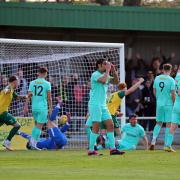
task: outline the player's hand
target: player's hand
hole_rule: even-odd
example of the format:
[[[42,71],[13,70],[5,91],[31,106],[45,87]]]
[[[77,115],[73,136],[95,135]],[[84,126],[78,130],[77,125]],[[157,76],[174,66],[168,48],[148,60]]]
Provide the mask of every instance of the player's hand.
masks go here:
[[[24,96],[21,96],[21,99],[24,100],[28,99],[28,95]]]
[[[111,63],[107,61],[105,67],[106,71],[108,71],[108,73],[111,69]]]
[[[134,99],[135,102],[138,103],[140,102],[140,99]]]
[[[111,62],[111,70],[112,72],[116,72],[115,64],[114,66]]]
[[[68,119],[68,123],[70,123],[71,119],[71,115],[70,112],[66,112],[66,115]]]
[[[144,82],[144,78],[140,78],[139,81],[141,83],[143,83]]]
[[[60,96],[58,96],[55,98],[60,105],[64,104],[63,103],[63,102]]]
[[[27,115],[29,111],[28,107],[25,106],[23,110],[23,114],[26,115]]]
[[[118,117],[122,117],[123,115],[122,111],[121,113],[120,111],[118,114]]]
[[[52,109],[50,107],[48,110],[48,114],[50,117],[52,113]]]
[[[12,91],[9,89],[5,89],[4,92],[6,94],[8,94]]]

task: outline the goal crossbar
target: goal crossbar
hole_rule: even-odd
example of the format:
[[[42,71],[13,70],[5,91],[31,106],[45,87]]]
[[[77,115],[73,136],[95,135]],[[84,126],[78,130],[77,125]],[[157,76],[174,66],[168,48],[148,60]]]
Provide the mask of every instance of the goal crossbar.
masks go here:
[[[71,46],[76,47],[99,47],[118,48],[124,47],[124,44],[122,43],[108,43],[92,42],[82,42],[60,41],[37,40],[33,40],[17,39],[12,39],[0,38],[0,43],[15,44],[33,45],[50,46],[62,46],[67,47]]]

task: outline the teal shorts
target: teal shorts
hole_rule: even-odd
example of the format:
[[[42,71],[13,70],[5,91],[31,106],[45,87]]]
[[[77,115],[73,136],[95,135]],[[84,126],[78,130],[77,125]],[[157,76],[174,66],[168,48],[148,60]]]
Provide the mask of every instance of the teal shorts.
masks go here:
[[[17,121],[16,120],[11,114],[7,112],[2,112],[4,113],[0,114],[0,126],[4,125],[2,124],[10,125],[14,125]]]
[[[118,140],[118,144],[116,146],[117,149],[122,151],[123,150],[135,150],[136,148],[136,146],[134,145],[132,145],[122,141],[123,140]]]
[[[42,124],[47,123],[48,119],[47,120],[48,113],[45,109],[44,111],[32,111],[33,117],[35,121],[35,122],[40,123]]]
[[[173,106],[157,106],[156,111],[156,121],[159,122],[166,123],[170,123],[172,120],[172,114]]]
[[[180,126],[180,113],[174,112],[172,114],[172,121],[170,122],[177,124],[179,124]]]
[[[115,129],[120,128],[120,125],[117,119],[117,116],[115,115],[111,115],[111,117],[113,121],[114,127]],[[101,123],[101,129],[106,129],[106,127],[104,123]]]
[[[92,122],[100,122],[105,121],[111,119],[112,119],[112,118],[107,107],[106,106],[90,105],[89,108],[89,112],[90,118]]]

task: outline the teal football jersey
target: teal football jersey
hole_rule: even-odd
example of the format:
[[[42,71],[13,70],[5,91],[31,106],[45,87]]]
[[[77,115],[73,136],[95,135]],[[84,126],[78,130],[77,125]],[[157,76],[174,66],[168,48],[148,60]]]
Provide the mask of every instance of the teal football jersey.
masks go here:
[[[180,95],[179,97],[178,92],[180,89],[180,79],[176,85],[176,98],[173,109],[173,112],[179,113],[180,115]]]
[[[154,83],[153,88],[156,89],[156,98],[157,104],[158,106],[173,105],[173,102],[171,94],[172,89],[173,90],[175,90],[175,80],[171,77],[168,75],[162,75],[164,74],[157,76],[155,79]]]
[[[33,93],[32,100],[32,108],[33,112],[35,110],[39,111],[48,110],[47,97],[48,90],[49,91],[51,91],[51,84],[43,78],[38,78],[35,80],[30,82],[29,89],[29,91]]]
[[[177,73],[175,79],[177,81],[179,81],[180,79],[180,73]]]
[[[133,126],[129,123],[128,123],[123,126],[121,132],[122,130],[123,136],[121,140],[122,144],[125,143],[123,144],[128,144],[132,146],[137,146],[138,143],[140,139],[141,138],[145,136],[145,132],[143,127],[141,125],[137,124],[135,125],[137,126]]]
[[[98,79],[102,77],[105,74],[98,71],[96,71],[92,74],[91,79],[91,84],[90,99],[89,104],[91,105],[95,104],[96,105],[102,105],[102,106],[106,105],[107,93],[109,80],[104,84],[103,84],[99,82],[98,83]]]

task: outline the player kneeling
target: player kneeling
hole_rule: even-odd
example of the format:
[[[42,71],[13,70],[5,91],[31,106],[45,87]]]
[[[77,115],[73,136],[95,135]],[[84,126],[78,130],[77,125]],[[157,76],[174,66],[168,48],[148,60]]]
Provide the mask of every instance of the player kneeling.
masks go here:
[[[57,117],[60,108],[58,104],[54,109],[51,115],[50,119],[47,124],[48,130],[48,132],[49,138],[40,138],[37,142],[36,149],[39,150],[45,149],[50,150],[62,149],[67,143],[67,139],[65,133],[68,129],[69,128],[70,116],[71,115],[67,114],[67,122],[65,122],[65,115],[62,116],[62,118],[60,118],[60,121],[64,121],[65,124],[60,128],[52,121],[55,121],[56,119],[56,115]],[[32,136],[20,131],[19,132],[18,134],[24,138],[28,139],[27,146],[26,144],[27,149],[34,149],[31,145],[30,141],[31,141]]]
[[[135,150],[141,138],[143,138],[145,147],[145,149],[148,149],[148,140],[145,134],[145,132],[142,126],[137,123],[137,115],[134,114],[129,117],[129,123],[125,124],[120,132],[124,133],[122,139],[116,141],[116,147],[117,149],[122,151],[123,150]],[[108,148],[108,139],[105,137],[107,136],[99,136],[97,139],[97,150],[103,149],[104,148]]]

